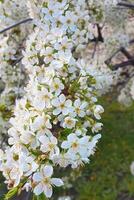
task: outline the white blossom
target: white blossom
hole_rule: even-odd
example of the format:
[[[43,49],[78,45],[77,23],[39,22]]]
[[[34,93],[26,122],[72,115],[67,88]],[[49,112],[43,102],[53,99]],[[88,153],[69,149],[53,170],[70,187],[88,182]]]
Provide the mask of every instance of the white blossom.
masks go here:
[[[33,179],[36,184],[35,188],[34,189],[34,193],[37,195],[39,195],[44,192],[46,196],[46,197],[50,198],[52,195],[52,185],[58,186],[58,187],[63,185],[63,181],[61,179],[57,178],[51,178],[52,174],[53,174],[53,170],[52,166],[48,165],[47,165],[40,171],[42,172],[37,172],[33,175]]]

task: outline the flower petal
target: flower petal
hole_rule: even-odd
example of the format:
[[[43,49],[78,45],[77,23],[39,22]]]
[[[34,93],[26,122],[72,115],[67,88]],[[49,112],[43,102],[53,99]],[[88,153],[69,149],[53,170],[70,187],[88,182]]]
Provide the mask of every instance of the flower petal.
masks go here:
[[[43,178],[42,174],[39,172],[35,173],[34,172],[33,178],[34,182],[40,182]]]
[[[72,101],[71,100],[67,100],[65,104],[67,107],[71,107],[72,105]]]
[[[74,142],[77,138],[76,134],[72,133],[73,134],[70,134],[67,138],[69,142]]]
[[[48,137],[43,135],[44,136],[40,136],[39,139],[39,141],[43,144],[47,145],[49,142],[49,141]]]
[[[52,186],[50,185],[45,185],[44,188],[44,192],[47,198],[50,198],[52,195]]]
[[[51,177],[53,173],[53,167],[50,165],[46,165],[43,170],[45,177]]]
[[[52,105],[56,107],[59,106],[60,103],[58,98],[52,100]]]
[[[76,107],[80,107],[80,102],[81,104],[80,99],[76,99],[78,100],[75,100],[74,105]]]
[[[40,182],[34,189],[34,193],[37,195],[40,195],[43,191],[43,186]]]
[[[57,138],[53,136],[52,137],[51,135],[50,140],[52,144],[57,144]]]
[[[63,143],[62,141],[61,147],[64,149],[68,149],[70,147],[70,143],[68,141],[64,141]]]
[[[63,115],[67,115],[69,112],[70,111],[66,108],[65,107],[62,111]]]
[[[61,94],[59,97],[61,103],[65,102],[66,98],[64,94]]]
[[[52,184],[53,184],[58,187],[62,186],[63,185],[64,185],[63,181],[61,179],[57,178],[52,178],[51,180]]]
[[[59,108],[55,108],[57,109],[53,110],[53,115],[57,115],[60,114],[61,110]]]

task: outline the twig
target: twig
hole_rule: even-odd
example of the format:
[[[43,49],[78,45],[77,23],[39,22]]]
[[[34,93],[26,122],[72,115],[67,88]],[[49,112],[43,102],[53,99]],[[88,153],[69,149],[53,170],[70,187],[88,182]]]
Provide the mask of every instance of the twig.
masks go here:
[[[132,59],[132,57],[128,51],[123,47],[121,48],[121,52],[125,55],[127,59]]]
[[[120,49],[117,50],[112,54],[110,58],[108,58],[105,62],[105,64],[109,65],[112,59],[116,54],[120,52]]]
[[[120,2],[119,4],[118,2],[118,6],[122,6],[130,9],[134,9],[134,4],[132,4]]]
[[[94,49],[92,55],[92,59],[93,59],[95,55],[98,42],[96,41],[94,45]]]
[[[12,66],[14,66],[20,62],[23,58],[23,56],[22,56],[16,60],[13,64]]]
[[[7,31],[20,25],[31,21],[34,19],[31,18],[27,18],[29,19],[25,19],[21,21],[10,26],[0,31],[0,35],[1,34]]]
[[[96,24],[97,28],[98,36],[93,38],[93,39],[89,41],[91,42],[97,42],[95,43],[102,42],[103,44],[104,40],[104,37],[103,39],[102,32],[101,31],[103,27],[100,27],[99,24]]]
[[[109,65],[113,57],[123,49],[121,48],[125,48],[124,47],[120,47],[120,48],[116,50],[113,54],[114,55],[110,55],[112,56],[106,60],[105,63],[105,64]],[[130,45],[134,43],[134,39],[133,39],[129,41],[129,43]]]
[[[118,68],[125,67],[129,65],[134,65],[134,58],[132,59],[131,59],[127,61],[125,61],[119,64],[117,64],[113,66],[113,70],[117,70]]]
[[[100,24],[97,24],[98,37],[98,40],[102,42],[104,42],[104,38],[103,38],[101,30],[103,29],[98,25]]]

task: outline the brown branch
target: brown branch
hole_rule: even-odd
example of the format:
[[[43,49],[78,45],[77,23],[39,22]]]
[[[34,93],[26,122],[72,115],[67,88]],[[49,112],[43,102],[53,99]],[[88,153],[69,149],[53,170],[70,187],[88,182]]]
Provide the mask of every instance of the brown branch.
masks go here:
[[[130,65],[134,65],[134,58],[132,59],[131,59],[127,61],[125,61],[119,64],[117,64],[113,66],[113,70],[117,70],[118,68],[122,68],[127,66]]]
[[[23,56],[22,56],[16,60],[13,64],[12,66],[14,66],[20,62],[21,62],[21,61],[23,58]]]
[[[134,9],[134,4],[127,3],[123,2],[121,2],[117,4],[119,5],[117,6],[126,7],[124,8]]]
[[[103,38],[101,30],[103,29],[98,25],[100,24],[97,24],[98,37],[98,40],[102,42],[104,42],[104,38]]]
[[[27,19],[25,19],[21,21],[10,26],[0,31],[0,35],[1,34],[7,31],[20,25],[31,21],[34,19],[29,18]]]
[[[121,52],[125,55],[127,59],[132,59],[132,57],[128,51],[123,47],[121,48]]]
[[[96,42],[96,43],[100,42],[104,42],[104,38],[103,38],[101,30],[102,30],[103,26],[101,28],[99,24],[96,24],[97,28],[98,36],[93,38],[93,39],[89,41],[91,42]]]
[[[115,55],[121,51],[123,51],[121,50],[125,47],[121,47],[115,51],[111,56],[111,57],[106,60],[105,63],[105,64],[109,65],[112,59]],[[134,39],[133,39],[129,41],[129,45],[133,44],[134,43]]]

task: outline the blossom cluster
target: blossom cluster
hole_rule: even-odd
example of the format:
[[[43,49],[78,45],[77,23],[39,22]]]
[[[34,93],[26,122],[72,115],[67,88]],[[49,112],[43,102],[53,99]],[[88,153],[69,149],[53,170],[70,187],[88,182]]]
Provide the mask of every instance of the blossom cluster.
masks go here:
[[[31,25],[27,25],[25,24],[8,31],[4,34],[0,36],[0,79],[3,86],[1,89],[0,96],[0,137],[6,137],[7,133],[7,129],[8,129],[10,125],[9,125],[8,121],[12,114],[12,110],[14,105],[15,99],[20,97],[22,96],[24,92],[23,88],[25,84],[26,80],[26,73],[22,64],[22,63],[18,61],[21,59],[22,55],[22,48],[23,50],[25,44],[25,40],[30,31],[31,27]],[[5,0],[1,2],[0,3],[0,26],[1,30],[11,25],[16,23],[20,20],[25,19],[28,15],[26,0],[21,1],[21,5],[18,1],[14,0]]]
[[[120,75],[123,70],[113,71],[107,66],[104,62],[116,49],[122,46],[128,46],[129,35],[131,39],[132,31],[131,26],[124,28],[127,23],[128,17],[130,17],[130,13],[122,8],[117,7],[120,1],[114,1],[105,0],[101,1],[95,0],[96,1],[89,0],[80,4],[83,5],[75,10],[76,15],[79,16],[79,22],[77,19],[80,28],[83,28],[83,31],[79,32],[78,30],[75,30],[75,24],[73,27],[70,22],[71,29],[74,29],[74,33],[72,38],[74,47],[73,51],[73,55],[77,58],[81,58],[83,62],[87,63],[90,69],[90,73],[96,80],[96,84],[95,86],[100,95],[104,94],[109,91],[112,87],[117,85],[120,79],[124,79]],[[0,46],[0,58],[1,62],[0,69],[0,76],[1,80],[0,84],[4,85],[3,91],[0,96],[0,136],[6,133],[9,126],[8,120],[11,115],[11,112],[14,104],[14,100],[19,97],[23,96],[24,92],[23,88],[26,81],[26,71],[23,66],[21,62],[16,63],[21,59],[22,54],[22,50],[25,46],[25,40],[30,31],[31,33],[31,28],[30,24],[26,25],[24,24],[9,31],[1,37]],[[28,17],[28,9],[30,13],[30,17],[35,18],[34,23],[43,30],[44,28],[44,22],[47,18],[40,18],[43,14],[38,12],[42,5],[40,1],[34,1],[34,4],[31,4],[30,1],[23,0],[21,3],[15,0],[13,1],[5,0],[0,2],[0,21],[1,29],[6,27]],[[120,93],[118,98],[119,102],[125,105],[130,105],[132,101],[133,97],[133,76],[130,81],[126,85],[126,86],[120,89]],[[99,43],[99,48],[97,48],[95,53],[94,46],[92,41],[96,35],[96,24],[104,25],[102,31],[104,39],[104,43]],[[61,23],[58,17],[55,17],[55,23]],[[66,15],[66,20],[70,18],[70,13],[68,13],[68,18]],[[131,30],[131,35],[125,30]],[[75,0],[72,4],[77,3]],[[77,16],[72,16],[73,19]],[[62,21],[63,24],[63,18]]]
[[[25,188],[27,190],[31,190],[37,195],[44,193],[48,198],[52,196],[52,185],[59,186],[63,185],[62,179],[58,178],[53,178],[53,170],[57,167],[64,168],[68,166],[74,169],[90,161],[89,158],[94,153],[96,145],[101,136],[100,134],[93,135],[90,133],[98,133],[101,129],[103,125],[99,121],[104,110],[102,106],[97,104],[96,81],[92,75],[87,63],[76,56],[76,52],[82,51],[85,45],[92,36],[88,31],[89,17],[86,1],[66,0],[60,1],[56,0],[48,1],[46,0],[37,2],[32,0],[27,4],[31,15],[34,17],[33,21],[35,28],[33,32],[29,37],[26,43],[26,49],[23,53],[24,57],[22,62],[29,74],[29,82],[26,88],[24,97],[16,102],[16,106],[14,112],[14,116],[10,120],[12,127],[8,130],[10,147],[4,152],[1,152],[1,163],[0,168],[4,175],[9,188],[16,187],[19,189]]]
[[[1,160],[0,169],[3,173],[9,188],[13,188],[31,190],[37,195],[44,193],[48,198],[52,196],[52,186],[62,186],[64,181],[60,178],[53,178],[53,175],[57,168],[64,168],[69,167],[73,169],[78,168],[86,163],[90,162],[90,156],[94,153],[96,145],[101,136],[99,133],[103,125],[100,121],[101,115],[104,111],[103,107],[97,103],[97,97],[109,91],[113,85],[117,85],[123,70],[112,71],[104,62],[117,48],[128,46],[129,42],[129,35],[124,27],[130,13],[118,7],[118,0],[61,0],[31,0],[19,2],[15,0],[14,1],[4,0],[1,4],[1,12],[0,23],[3,28],[27,17],[32,17],[34,26],[31,28],[29,24],[18,27],[12,30],[7,34],[1,37],[0,46],[1,72],[0,76],[5,85],[4,90],[1,96],[5,104],[8,99],[13,100],[17,97],[16,105],[14,111],[14,116],[10,120],[11,127],[8,132],[9,138],[9,147],[6,148],[5,152],[1,151]],[[130,100],[134,97],[134,83],[133,78],[128,83],[122,90],[118,100],[124,103],[124,99]],[[98,24],[101,25],[102,37],[100,42],[98,41],[97,30]],[[23,91],[26,71],[29,76],[29,82]],[[23,61],[14,65],[14,64],[23,55]],[[9,101],[8,108],[12,108],[13,102]],[[130,99],[125,97],[129,95],[132,94]],[[8,126],[6,118],[5,126]],[[17,98],[24,95],[22,99]]]

